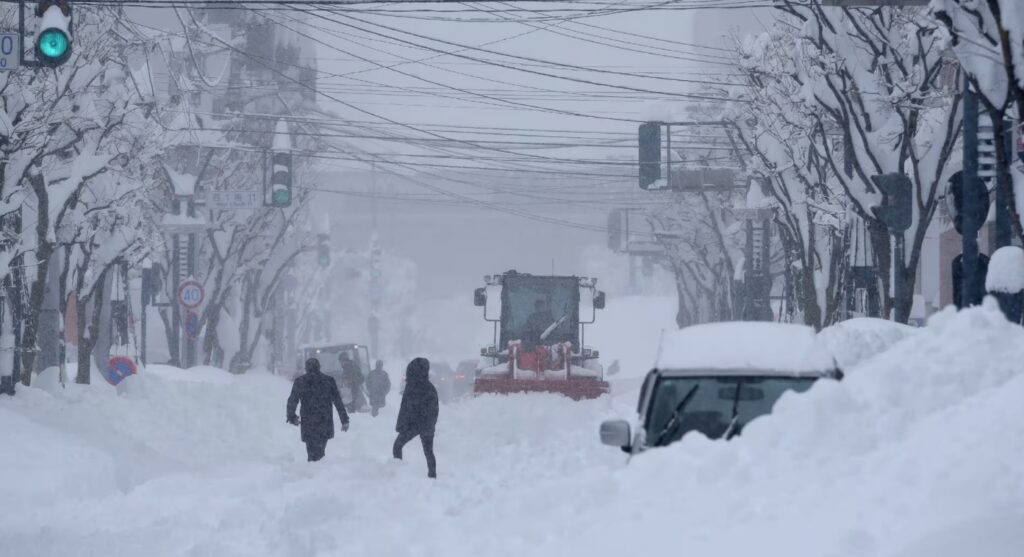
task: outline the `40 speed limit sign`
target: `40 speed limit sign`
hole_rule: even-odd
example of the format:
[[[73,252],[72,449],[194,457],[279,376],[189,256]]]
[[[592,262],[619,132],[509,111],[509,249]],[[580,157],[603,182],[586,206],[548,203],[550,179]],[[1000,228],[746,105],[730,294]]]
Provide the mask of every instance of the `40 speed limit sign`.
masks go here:
[[[181,283],[178,289],[178,300],[180,305],[188,309],[193,309],[199,307],[202,303],[204,299],[204,291],[201,284],[197,281],[189,279]]]

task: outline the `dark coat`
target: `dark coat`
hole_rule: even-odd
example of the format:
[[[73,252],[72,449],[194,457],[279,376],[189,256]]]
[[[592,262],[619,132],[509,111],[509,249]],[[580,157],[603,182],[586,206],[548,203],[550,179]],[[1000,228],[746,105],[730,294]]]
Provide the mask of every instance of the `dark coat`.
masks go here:
[[[429,361],[424,358],[415,358],[409,365],[407,369],[405,386],[397,421],[396,430],[400,433],[434,433],[439,411],[438,395],[436,390],[429,380]]]
[[[348,424],[349,418],[342,401],[335,379],[318,371],[308,371],[296,379],[287,403],[287,416],[290,421],[295,417],[296,406],[299,405],[299,416],[301,424],[301,433],[303,442],[327,440],[334,437],[334,425],[332,413],[332,405],[336,407],[342,424]]]
[[[386,395],[390,392],[391,384],[388,374],[382,369],[374,369],[369,372],[366,381],[366,387],[371,405],[380,407],[385,405]]]

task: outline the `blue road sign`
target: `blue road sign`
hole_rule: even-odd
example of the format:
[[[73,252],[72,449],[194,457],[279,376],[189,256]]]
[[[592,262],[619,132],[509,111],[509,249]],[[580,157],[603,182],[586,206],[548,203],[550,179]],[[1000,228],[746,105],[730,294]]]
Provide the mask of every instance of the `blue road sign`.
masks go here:
[[[199,316],[194,312],[188,312],[183,321],[183,328],[186,336],[190,339],[196,339],[199,334]]]
[[[132,359],[122,356],[115,356],[110,359],[107,367],[104,371],[104,378],[112,385],[117,385],[125,378],[136,373],[136,366]]]

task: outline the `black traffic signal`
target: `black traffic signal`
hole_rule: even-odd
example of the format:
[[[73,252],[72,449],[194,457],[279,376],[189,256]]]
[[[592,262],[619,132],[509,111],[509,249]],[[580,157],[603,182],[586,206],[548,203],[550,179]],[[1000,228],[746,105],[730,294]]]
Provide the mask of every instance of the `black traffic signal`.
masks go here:
[[[958,233],[965,234],[964,225],[966,220],[969,228],[967,234],[976,234],[983,225],[988,215],[990,203],[990,197],[984,180],[976,176],[966,183],[963,171],[958,171],[950,177],[944,196],[947,210]],[[964,196],[965,184],[968,195]]]
[[[639,185],[641,189],[648,189],[652,184],[661,179],[661,122],[646,122],[639,125],[638,138],[639,151],[638,155],[639,167]]]
[[[156,298],[162,287],[160,269],[159,265],[154,265],[150,267],[143,267],[142,272],[141,299],[142,305],[150,305],[156,302]]]
[[[874,208],[875,216],[894,234],[900,234],[908,230],[912,222],[912,192],[913,186],[911,180],[907,175],[900,173],[892,173],[870,177],[873,183],[883,195],[883,201],[881,206]]]
[[[48,0],[37,3],[36,15],[41,19],[35,42],[35,51],[36,59],[41,65],[55,67],[60,65],[67,61],[72,51],[71,14],[71,7],[69,0]]]
[[[272,156],[272,172],[270,188],[270,201],[272,206],[282,208],[289,207],[292,202],[292,157],[291,153],[285,152],[274,152]]]
[[[330,255],[329,236],[326,234],[318,234],[317,240],[318,240],[317,250],[318,258],[318,264],[322,267],[328,267],[330,264]]]

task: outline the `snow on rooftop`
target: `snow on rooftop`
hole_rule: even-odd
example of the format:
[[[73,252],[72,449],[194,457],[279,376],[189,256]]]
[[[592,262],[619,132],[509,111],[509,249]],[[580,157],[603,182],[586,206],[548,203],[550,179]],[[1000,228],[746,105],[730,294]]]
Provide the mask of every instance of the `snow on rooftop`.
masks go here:
[[[655,367],[666,370],[707,370],[754,369],[787,373],[820,372],[835,369],[835,363],[829,351],[819,342],[813,328],[802,325],[767,322],[724,322],[692,326],[664,335]]]

